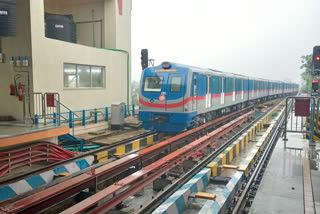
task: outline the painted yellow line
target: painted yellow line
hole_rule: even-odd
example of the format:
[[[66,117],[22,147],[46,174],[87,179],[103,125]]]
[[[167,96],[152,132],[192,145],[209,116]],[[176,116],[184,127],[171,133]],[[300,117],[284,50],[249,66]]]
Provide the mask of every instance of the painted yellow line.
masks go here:
[[[133,142],[132,146],[132,150],[135,150],[140,148],[140,140]]]
[[[154,140],[153,136],[149,136],[148,138],[147,136],[147,145],[149,145],[153,143],[154,141]]]
[[[125,154],[125,145],[123,145],[116,148],[116,154],[114,155],[119,155],[117,156]]]
[[[221,165],[225,165],[226,163],[226,155],[225,154],[221,154],[217,156],[219,157],[217,158],[221,158]]]
[[[239,141],[237,141],[232,144],[235,145],[235,155],[236,157],[239,155],[239,151],[240,147],[239,149],[240,145]]]
[[[211,170],[211,175],[213,176],[217,176],[218,170],[218,163],[216,162],[212,162],[208,164],[207,167],[208,168],[212,169]]]
[[[226,147],[226,152],[227,150],[229,155],[229,159],[228,163],[231,163],[233,159],[233,148],[232,147],[228,147],[227,149]]]
[[[98,163],[100,163],[104,162],[108,160],[108,151],[105,151],[101,152],[95,155],[98,156],[96,158]]]

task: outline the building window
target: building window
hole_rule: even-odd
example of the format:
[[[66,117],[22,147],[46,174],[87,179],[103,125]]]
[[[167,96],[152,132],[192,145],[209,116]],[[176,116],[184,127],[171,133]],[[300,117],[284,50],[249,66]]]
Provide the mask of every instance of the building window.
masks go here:
[[[103,88],[104,86],[104,67],[96,66],[84,65],[68,64],[64,64],[64,88]]]

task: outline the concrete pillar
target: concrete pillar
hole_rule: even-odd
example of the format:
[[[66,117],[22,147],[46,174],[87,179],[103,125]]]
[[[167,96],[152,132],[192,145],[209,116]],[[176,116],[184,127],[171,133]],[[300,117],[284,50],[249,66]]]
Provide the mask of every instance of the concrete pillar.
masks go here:
[[[117,7],[116,0],[105,0],[104,3],[104,28],[105,34],[104,32],[105,37],[104,40],[105,42],[104,47],[113,49],[117,48],[116,45],[116,25]]]

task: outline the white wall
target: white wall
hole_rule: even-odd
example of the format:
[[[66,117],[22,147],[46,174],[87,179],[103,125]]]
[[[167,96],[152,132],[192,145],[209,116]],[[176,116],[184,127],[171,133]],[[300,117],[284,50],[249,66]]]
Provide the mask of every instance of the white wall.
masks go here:
[[[35,0],[30,0],[31,28],[32,43],[34,90],[36,92],[56,92],[60,93],[61,101],[66,105],[73,110],[77,110],[110,106],[112,102],[122,101],[126,102],[127,96],[127,56],[123,53],[104,50],[60,41],[46,38],[44,31],[44,6],[43,1]],[[105,89],[91,89],[87,90],[75,89],[63,89],[63,63],[70,63],[94,65],[105,67],[105,81],[106,85]],[[126,29],[131,28],[131,3],[128,5],[124,4],[124,12],[125,16],[119,19],[125,18],[121,23],[123,26],[117,30],[117,35],[127,34],[115,39],[115,48],[120,48],[116,45],[121,43],[121,48],[126,50],[131,51],[131,30],[122,33],[122,28]],[[117,17],[119,15],[115,8],[108,8],[108,11]],[[111,4],[115,4],[116,0],[107,0]],[[124,0],[124,2],[132,2],[128,0]],[[111,25],[109,29],[114,29]],[[110,37],[106,35],[106,39]],[[106,44],[110,45],[106,40]],[[123,43],[120,42],[122,39]]]
[[[17,97],[9,95],[9,86],[14,83],[14,76],[17,74],[21,74],[22,76],[18,82],[20,82],[24,85],[27,85],[27,73],[22,73],[16,72],[16,71],[27,70],[31,73],[31,67],[27,69],[25,68],[18,68],[14,71],[13,67],[9,63],[11,56],[31,56],[31,49],[30,26],[29,5],[29,1],[25,0],[17,0],[17,37],[5,37],[1,38],[2,51],[5,55],[5,63],[0,63],[0,116],[14,116],[16,119],[21,120],[23,119],[23,113],[22,102],[18,101]],[[32,85],[32,75],[30,75],[30,81]]]

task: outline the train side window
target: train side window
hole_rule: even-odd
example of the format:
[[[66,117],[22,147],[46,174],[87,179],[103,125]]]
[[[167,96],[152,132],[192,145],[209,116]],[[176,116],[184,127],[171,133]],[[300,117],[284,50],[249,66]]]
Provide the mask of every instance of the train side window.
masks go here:
[[[161,92],[162,89],[163,77],[155,76],[151,77],[147,77],[145,78],[144,87],[144,92]]]
[[[208,81],[206,82],[209,82],[209,89],[207,93],[210,93],[211,95],[212,91],[212,77],[210,76],[206,78],[208,78]]]
[[[193,96],[196,97],[197,95],[197,76],[194,76],[193,83]]]
[[[175,76],[171,78],[170,88],[170,92],[181,92],[181,86],[182,78],[177,76]]]
[[[233,91],[233,83],[232,78],[227,78],[227,88],[226,92],[229,93]]]
[[[235,91],[240,92],[242,91],[242,79],[237,79],[237,85],[236,83],[237,87],[237,90]]]
[[[215,77],[215,94],[219,94],[220,93],[219,88],[220,82],[220,78],[219,77]]]

